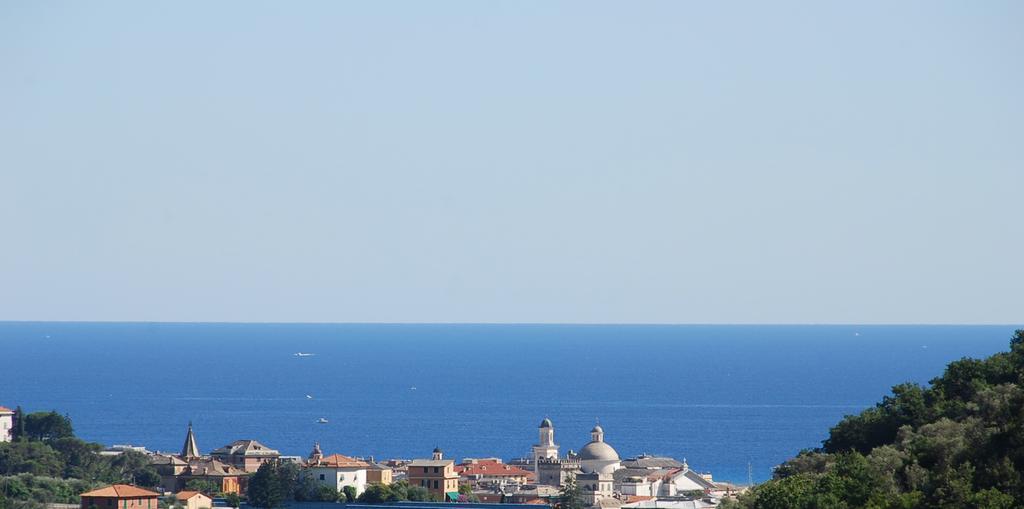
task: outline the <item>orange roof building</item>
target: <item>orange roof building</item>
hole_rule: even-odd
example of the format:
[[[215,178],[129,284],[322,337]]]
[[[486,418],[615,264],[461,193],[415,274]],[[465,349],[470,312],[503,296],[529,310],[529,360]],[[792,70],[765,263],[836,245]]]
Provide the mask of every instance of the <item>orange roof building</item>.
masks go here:
[[[116,484],[80,494],[81,509],[158,509],[159,494],[154,492],[130,485],[120,484]]]
[[[312,454],[305,465],[304,474],[318,484],[340,491],[349,486],[356,490],[356,497],[365,491],[367,483],[367,472],[371,469],[371,465],[364,461],[340,454],[334,454],[326,456],[319,454]],[[318,444],[313,451],[319,451]]]
[[[497,459],[481,459],[465,462],[455,466],[455,472],[465,481],[470,483],[491,482],[499,481],[503,483],[525,484],[533,478],[533,473],[515,466],[506,464]]]
[[[175,495],[176,499],[185,506],[185,509],[208,509],[213,507],[213,501],[209,496],[197,491],[182,491]]]

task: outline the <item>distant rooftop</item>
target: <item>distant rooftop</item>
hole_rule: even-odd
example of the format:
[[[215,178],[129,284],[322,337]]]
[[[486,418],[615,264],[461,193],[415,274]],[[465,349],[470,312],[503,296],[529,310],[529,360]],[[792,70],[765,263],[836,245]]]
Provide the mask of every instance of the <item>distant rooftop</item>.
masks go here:
[[[248,456],[280,456],[279,451],[270,448],[255,440],[248,439],[244,440],[237,440],[225,446],[213,451],[209,454],[217,456],[235,455]]]

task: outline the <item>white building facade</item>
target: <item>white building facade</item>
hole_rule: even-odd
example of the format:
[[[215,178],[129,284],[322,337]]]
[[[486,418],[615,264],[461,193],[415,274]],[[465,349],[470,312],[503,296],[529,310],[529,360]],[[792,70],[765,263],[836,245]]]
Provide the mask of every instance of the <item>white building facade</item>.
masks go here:
[[[344,491],[345,487],[352,486],[355,490],[355,495],[358,496],[365,491],[367,484],[367,471],[371,465],[359,460],[338,454],[334,454],[312,462],[307,463],[303,474],[321,486],[328,486],[340,492]]]
[[[13,440],[14,422],[14,418],[15,412],[5,407],[0,406],[0,442],[9,442]]]

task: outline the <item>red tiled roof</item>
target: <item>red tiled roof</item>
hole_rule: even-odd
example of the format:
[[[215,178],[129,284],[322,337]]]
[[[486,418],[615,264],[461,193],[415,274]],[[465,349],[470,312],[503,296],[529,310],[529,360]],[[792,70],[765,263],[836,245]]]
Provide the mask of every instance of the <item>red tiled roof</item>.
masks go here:
[[[657,497],[651,496],[643,496],[629,495],[624,502],[627,503],[633,503],[643,501],[652,500]]]
[[[3,406],[0,406],[0,413],[13,413],[13,410],[10,409]]]
[[[315,463],[311,463],[310,466],[326,467],[331,468],[365,468],[370,466],[368,463],[346,456],[339,454],[332,454]]]
[[[529,476],[530,472],[517,467],[493,461],[481,461],[476,463],[467,463],[456,465],[455,469],[458,474],[466,476],[473,476],[477,475],[481,476],[504,477],[524,477]]]
[[[81,494],[80,497],[159,497],[158,493],[150,491],[130,485],[120,484],[116,484]]]

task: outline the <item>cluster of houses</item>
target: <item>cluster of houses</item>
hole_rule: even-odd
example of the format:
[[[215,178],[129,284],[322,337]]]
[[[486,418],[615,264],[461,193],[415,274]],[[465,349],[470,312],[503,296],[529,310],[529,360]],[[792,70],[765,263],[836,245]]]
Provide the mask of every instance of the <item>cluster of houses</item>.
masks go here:
[[[563,487],[570,482],[576,483],[586,503],[597,509],[694,509],[716,506],[719,498],[737,493],[737,487],[728,483],[715,482],[710,474],[691,470],[685,460],[647,455],[621,459],[615,449],[605,441],[603,428],[597,424],[591,431],[591,440],[580,449],[560,455],[552,421],[545,418],[538,427],[539,440],[532,448],[531,456],[505,462],[499,458],[466,458],[460,463],[445,458],[441,450],[436,448],[429,459],[375,461],[372,457],[364,458],[333,454],[325,455],[317,442],[306,458],[281,456],[280,452],[252,439],[239,440],[202,455],[190,422],[179,454],[154,453],[127,446],[115,446],[106,452],[113,455],[129,448],[146,452],[160,477],[160,489],[166,494],[175,493],[181,505],[189,509],[213,507],[210,498],[196,491],[189,491],[190,481],[199,480],[223,493],[245,494],[248,478],[268,461],[290,461],[298,463],[307,479],[341,492],[347,490],[360,496],[371,484],[389,484],[400,479],[424,489],[437,499],[449,502],[466,501],[466,495],[460,496],[460,486],[468,486],[473,498],[483,503],[499,503],[555,505]],[[162,494],[127,485],[115,485],[81,494],[81,508],[155,509]],[[0,406],[0,441],[4,436],[6,412]]]

